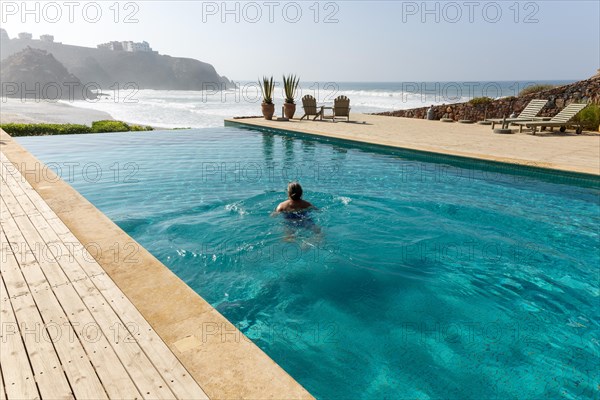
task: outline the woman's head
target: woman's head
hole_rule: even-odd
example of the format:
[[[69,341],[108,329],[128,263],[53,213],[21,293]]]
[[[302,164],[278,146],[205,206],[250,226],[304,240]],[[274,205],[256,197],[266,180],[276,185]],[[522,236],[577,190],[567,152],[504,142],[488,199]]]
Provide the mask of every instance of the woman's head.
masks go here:
[[[288,184],[288,195],[290,199],[295,200],[300,200],[302,196],[303,192],[301,185],[297,182],[292,182]]]

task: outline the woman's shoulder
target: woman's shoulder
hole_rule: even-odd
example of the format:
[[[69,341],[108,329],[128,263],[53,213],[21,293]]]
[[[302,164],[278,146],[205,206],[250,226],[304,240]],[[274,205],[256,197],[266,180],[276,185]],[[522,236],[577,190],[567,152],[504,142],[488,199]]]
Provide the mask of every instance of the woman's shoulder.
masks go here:
[[[316,209],[316,207],[311,203],[307,201],[303,201],[302,207],[303,209],[307,209],[311,208],[312,209]]]
[[[290,201],[288,200],[282,202],[278,205],[276,210],[280,212],[282,212],[286,211],[290,209]]]

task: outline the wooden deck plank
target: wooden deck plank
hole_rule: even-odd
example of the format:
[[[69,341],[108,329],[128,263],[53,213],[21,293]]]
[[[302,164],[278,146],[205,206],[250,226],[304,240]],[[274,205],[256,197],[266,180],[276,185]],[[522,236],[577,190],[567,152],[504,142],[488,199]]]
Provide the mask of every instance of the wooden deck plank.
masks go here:
[[[113,306],[125,320],[131,323],[126,326],[130,334],[142,347],[147,355],[165,379],[178,398],[193,399],[208,399],[208,397],[185,368],[140,313],[104,273],[91,278],[97,288],[104,294],[106,298],[110,298]]]
[[[42,323],[39,330],[41,337],[37,340],[45,340],[52,344],[68,380],[75,397],[83,399],[108,399],[106,393],[82,345],[62,307],[54,295],[51,287],[40,266],[36,263],[21,269],[22,279],[29,283],[29,287],[32,292],[32,298],[39,313]],[[2,230],[6,229],[12,233],[20,233],[23,227],[13,221],[6,222]],[[19,243],[24,243],[26,239],[14,237]],[[21,251],[28,251],[27,246],[22,246]],[[56,274],[58,270],[52,269],[51,273]],[[13,250],[16,255],[20,252]],[[38,237],[32,239],[37,242]],[[8,258],[15,257],[9,254]]]
[[[20,296],[11,299],[17,321],[21,329],[21,333],[25,343],[25,347],[34,372],[34,377],[40,392],[42,398],[53,399],[73,399],[74,397],[53,345],[50,341],[46,339],[49,335],[47,331],[44,331],[44,324],[41,318],[38,310],[31,296]]]
[[[62,277],[53,278],[57,273],[48,275],[50,284],[55,295],[61,304],[68,318],[70,325],[80,328],[73,333],[70,329],[62,334],[68,334],[70,338],[76,338],[81,342],[105,389],[110,398],[131,399],[142,397],[104,334],[100,333],[97,328],[98,324],[93,317],[69,281],[65,284],[61,284],[66,279]],[[46,255],[42,260],[46,271],[48,271],[48,264],[52,261]],[[13,243],[17,243],[18,237],[13,237]],[[84,398],[101,398],[102,396]],[[27,244],[19,243],[20,247]],[[55,269],[58,274],[61,269]],[[50,268],[56,268],[53,264]]]
[[[0,300],[0,318],[3,324],[0,333],[0,363],[2,366],[2,374],[5,384],[6,393],[9,399],[28,399],[39,398],[40,395],[36,386],[33,372],[30,365],[10,300],[7,298]],[[6,292],[4,278],[0,274],[0,291]],[[5,255],[2,253],[3,261]]]
[[[2,376],[2,372],[1,363],[0,365],[0,400],[5,400],[6,398],[5,390],[4,386],[4,381]]]
[[[33,213],[31,219],[35,221],[36,228],[43,229],[46,242],[61,243],[58,232],[63,234],[62,240],[69,240],[69,249],[74,253],[68,255],[69,259],[74,256],[81,265],[80,269],[76,268],[72,273],[82,273],[84,267],[87,274],[92,277],[95,285],[102,293],[106,299],[110,299],[110,304],[116,313],[124,319],[121,327],[126,335],[130,335],[139,343],[147,357],[160,372],[167,384],[178,398],[204,399],[208,398],[201,388],[180,362],[134,306],[123,294],[109,277],[105,275],[103,270],[79,242],[53,213],[44,207],[40,207],[35,209],[41,214]],[[19,202],[28,212],[41,204],[46,204],[36,191],[28,191],[28,198],[21,198]],[[6,180],[15,191],[28,183],[19,183],[18,179],[5,173]],[[85,285],[85,282],[77,282],[77,285]]]
[[[0,162],[4,167],[4,169],[0,169],[0,176],[4,178],[9,175],[13,177],[24,185],[21,186],[24,188],[25,192],[29,194],[33,192],[37,193],[33,187],[29,184],[25,178],[2,152],[0,152]],[[39,208],[47,212],[53,212],[45,201],[42,205],[41,203]]]
[[[108,306],[108,302],[99,292],[90,280],[80,280],[72,284],[84,302],[90,309],[94,318],[99,322],[98,326],[114,345],[115,350],[127,370],[133,379],[144,398],[175,398],[163,378],[158,372],[137,343],[124,328],[130,321],[124,321]]]
[[[144,398],[141,394],[113,348],[109,340],[98,327],[99,323],[94,318],[71,284],[54,288],[54,292],[63,305],[72,323],[79,327],[78,333],[90,359],[110,399],[139,399]]]
[[[43,318],[50,336],[49,340],[53,342],[57,354],[76,398],[81,399],[108,399],[105,389],[88,357],[77,334],[54,295],[53,290],[45,290],[34,293],[33,297]]]
[[[78,280],[73,282],[73,286],[84,303],[90,308],[95,320],[99,321],[94,326],[99,328],[106,337],[112,338],[113,346],[121,361],[135,382],[143,397],[156,398],[175,398],[162,377],[149,360],[136,342],[127,340],[127,332],[123,329],[116,329],[125,325],[113,311],[97,289],[89,281]],[[15,224],[10,218],[4,222],[11,242],[24,243],[25,239],[20,235],[21,230],[27,232],[29,240],[39,243],[42,239],[25,217],[21,217],[20,225]],[[41,276],[32,274],[27,278],[34,284],[29,286],[32,291],[50,290],[50,284]],[[55,262],[45,261],[52,276],[56,274],[60,268]],[[36,262],[32,251],[24,254],[29,266]],[[58,288],[64,285],[64,279],[58,279]],[[101,398],[98,396],[81,396],[76,397],[89,398]],[[90,334],[97,336],[97,332],[92,330]],[[103,368],[113,368],[109,364]],[[85,337],[81,340],[92,340]],[[47,255],[42,258],[47,260]],[[7,191],[2,194],[5,196]]]
[[[5,198],[5,201],[7,205],[2,207],[2,210],[16,209],[18,205],[18,203],[16,199],[15,200],[12,196],[9,198]]]
[[[44,262],[53,271],[58,270],[57,266],[69,265],[68,274],[79,273],[79,279],[72,283],[73,287],[78,293],[82,301],[92,304],[91,310],[95,317],[105,318],[112,317],[114,322],[108,325],[108,329],[112,328],[116,346],[122,349],[121,353],[127,355],[124,361],[128,368],[138,369],[137,382],[144,397],[163,398],[207,398],[202,390],[164,343],[153,330],[141,331],[138,327],[139,322],[149,326],[141,315],[110,279],[102,281],[104,290],[111,289],[110,295],[119,296],[121,301],[136,312],[127,314],[127,316],[136,318],[135,331],[144,334],[133,339],[126,327],[131,327],[132,323],[120,320],[115,310],[107,313],[105,308],[110,306],[108,302],[91,281],[87,281],[81,277],[84,273],[91,272],[90,276],[104,275],[102,268],[95,262],[89,262],[94,259],[87,253],[86,262],[94,267],[93,271],[84,272],[74,259],[73,253],[84,254],[85,248],[73,237],[68,238],[79,244],[80,248],[70,250],[68,257],[63,253],[68,250],[51,226],[60,224],[60,220],[45,207],[37,207],[44,200],[34,191],[21,190],[28,182],[21,182],[4,168],[3,169],[4,184],[11,189],[6,197],[12,199],[13,206],[24,211],[17,213],[32,216],[15,218],[18,228],[26,233],[27,237],[36,242],[53,243],[47,249],[52,254],[58,252],[58,263],[53,260]],[[55,286],[62,288],[68,286],[60,276]],[[154,378],[147,373],[154,368],[158,369]],[[153,347],[140,349],[138,341]],[[105,327],[100,326],[104,334],[109,334]],[[17,236],[13,234],[10,240],[18,240]],[[149,360],[146,352],[150,354],[154,360]],[[72,263],[64,262],[64,258],[70,259]],[[175,388],[175,395],[171,392],[170,388]],[[65,232],[62,227],[58,226],[59,231]],[[49,257],[46,251],[43,258]],[[144,339],[150,335],[150,340]],[[117,325],[122,329],[115,329]],[[50,217],[47,221],[46,216]]]
[[[0,253],[2,262],[0,264],[0,271],[10,285],[7,290],[3,290],[0,294],[0,299],[7,299],[11,296],[18,296],[30,294],[29,288],[25,281],[19,278],[21,275],[20,268],[17,262],[12,263],[7,259],[9,254],[15,256],[9,243],[11,241],[4,235],[0,233]],[[0,218],[0,221],[3,227],[5,223],[4,218]],[[13,247],[17,247],[20,245],[13,241]],[[1,198],[0,200],[0,205],[4,204]]]
[[[62,269],[58,262],[60,257],[65,256],[69,256],[69,252],[64,243],[54,236],[49,239],[46,239],[51,230],[47,223],[42,223],[44,219],[41,214],[29,211],[34,207],[28,197],[22,199],[16,207],[18,211],[25,211],[28,215],[17,212],[17,216],[13,218],[22,229],[24,236],[32,241],[29,247],[36,260],[40,260],[43,268],[49,272]],[[49,280],[50,284],[55,286],[68,283],[73,280],[83,279],[88,276],[81,270],[71,270],[64,274],[49,274]],[[14,198],[13,192],[14,188],[4,178],[0,178],[0,182],[7,182],[7,188],[2,195],[3,200]],[[12,236],[8,235],[10,240],[14,242],[18,247],[27,246],[26,242],[18,239],[22,237],[16,232],[12,232]],[[41,233],[45,238],[40,237]],[[0,218],[6,218],[4,215]]]
[[[25,345],[25,350],[31,364],[36,382],[42,397],[56,399],[70,399],[74,397],[51,340],[47,340],[51,335],[47,332],[39,311],[31,295],[22,295],[9,298],[13,309],[15,318]],[[17,263],[17,259],[11,254],[6,254],[6,263]],[[6,288],[10,297],[10,282],[6,282]],[[8,279],[4,275],[2,279]]]
[[[136,341],[129,338],[129,333],[125,327],[131,322],[123,320],[113,311],[108,302],[97,289],[91,281],[77,280],[73,282],[73,286],[78,292],[84,302],[90,307],[95,319],[99,322],[98,326],[107,337],[112,337],[113,345],[123,364],[133,378],[143,396],[153,398],[175,398],[165,380],[147,357]],[[44,241],[26,217],[20,217],[20,225],[11,227],[13,241],[21,242],[25,240],[19,236],[19,230],[26,232],[28,239],[36,243]],[[8,174],[5,181],[9,189],[5,192],[16,192],[19,188],[18,182]],[[33,205],[28,198],[22,198],[19,207],[25,207],[28,214],[32,209]],[[50,268],[56,270],[55,263]]]

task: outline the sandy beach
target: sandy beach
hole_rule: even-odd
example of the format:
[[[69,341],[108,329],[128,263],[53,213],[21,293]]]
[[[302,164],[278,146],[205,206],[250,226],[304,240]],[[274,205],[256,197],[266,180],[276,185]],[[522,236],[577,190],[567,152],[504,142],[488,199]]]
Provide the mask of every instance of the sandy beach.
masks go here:
[[[67,123],[91,125],[92,121],[105,120],[113,120],[112,116],[105,112],[75,107],[64,103],[56,102],[34,100],[28,101],[24,101],[20,99],[3,98],[0,103],[0,123]]]

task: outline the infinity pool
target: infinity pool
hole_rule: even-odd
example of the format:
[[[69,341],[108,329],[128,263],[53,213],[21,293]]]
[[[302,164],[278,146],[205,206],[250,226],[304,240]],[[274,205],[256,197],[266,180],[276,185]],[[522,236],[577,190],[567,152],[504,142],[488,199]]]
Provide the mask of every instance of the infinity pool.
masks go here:
[[[544,177],[510,174],[410,157],[404,153],[363,148],[353,145],[229,128],[183,131],[19,138],[19,142],[58,173],[222,313],[314,395],[322,399],[374,398],[439,399],[486,399],[597,398],[599,394],[599,255],[600,191],[597,184],[579,186]],[[305,197],[320,209],[311,216],[322,233],[292,225],[269,214],[284,197],[287,182],[298,179],[305,188]]]

